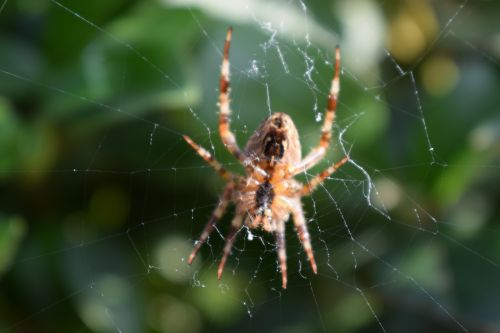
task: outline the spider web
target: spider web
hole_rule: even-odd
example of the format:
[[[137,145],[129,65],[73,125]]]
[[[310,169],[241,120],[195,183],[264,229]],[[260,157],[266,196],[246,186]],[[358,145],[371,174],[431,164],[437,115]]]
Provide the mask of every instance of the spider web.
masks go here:
[[[498,163],[498,121],[495,88],[498,83],[500,49],[493,47],[498,32],[479,17],[492,15],[495,5],[489,2],[449,1],[442,2],[408,1],[398,5],[383,1],[340,2],[324,7],[309,1],[290,2],[173,0],[123,5],[47,0],[35,6],[23,1],[3,1],[0,18],[9,34],[3,39],[0,66],[5,97],[1,100],[9,158],[2,162],[2,180],[7,190],[2,211],[7,241],[0,240],[5,250],[4,289],[0,298],[0,332],[32,331],[41,327],[47,331],[192,332],[223,330],[386,332],[470,332],[499,330],[497,281],[500,274],[499,231],[494,219]],[[230,209],[190,267],[186,259],[216,203],[223,184],[181,138],[186,133],[205,147],[231,171],[243,172],[220,143],[217,131],[217,87],[225,29],[229,24],[235,26],[231,47],[232,125],[241,146],[264,117],[278,110],[292,115],[300,133],[304,153],[317,144],[333,68],[333,46],[339,44],[342,49],[341,92],[331,151],[320,165],[298,178],[304,182],[347,154],[352,161],[326,180],[312,196],[303,200],[319,273],[315,277],[290,222],[286,227],[289,287],[283,291],[273,236],[242,227],[221,281],[216,280],[216,270],[232,214]],[[48,30],[44,33],[32,31],[41,26]],[[24,19],[9,19],[12,12]],[[15,40],[10,36],[24,36],[27,40]],[[81,34],[64,34],[66,28]]]

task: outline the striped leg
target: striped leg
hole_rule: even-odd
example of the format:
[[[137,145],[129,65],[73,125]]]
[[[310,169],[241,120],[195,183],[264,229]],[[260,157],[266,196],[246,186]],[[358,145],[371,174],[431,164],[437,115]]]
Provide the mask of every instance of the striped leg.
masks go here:
[[[212,155],[205,149],[194,142],[191,138],[186,135],[182,136],[188,144],[206,161],[209,165],[215,169],[218,174],[226,180],[230,181],[233,177],[233,174],[224,169],[220,163],[214,159]]]
[[[333,165],[332,165],[326,169],[310,180],[307,184],[303,185],[303,186],[301,190],[301,195],[303,196],[310,195],[316,188],[319,185],[329,176],[337,170],[343,165],[347,162],[349,161],[349,157],[346,156],[340,161]]]
[[[303,211],[300,202],[297,202],[292,208],[292,212],[295,228],[304,249],[308,258],[310,265],[314,273],[317,274],[317,267],[314,256],[310,240],[310,236],[307,227]]]
[[[213,231],[215,226],[218,222],[224,213],[230,201],[231,195],[233,189],[231,185],[228,185],[225,190],[223,195],[218,205],[214,211],[209,221],[206,225],[200,237],[190,255],[188,260],[188,264],[192,264],[193,261],[201,247],[205,242]]]
[[[282,277],[282,288],[285,289],[287,288],[287,265],[286,260],[287,260],[285,240],[285,225],[284,221],[277,221],[277,227],[275,232],[278,257],[280,262],[280,266]]]
[[[238,146],[235,136],[230,128],[230,118],[231,114],[229,94],[229,85],[230,81],[229,76],[230,67],[229,60],[229,50],[232,33],[232,29],[230,26],[227,31],[223,54],[223,59],[221,69],[220,83],[219,104],[220,111],[219,118],[219,130],[222,141],[226,147],[231,153],[237,159],[243,163],[245,157]]]
[[[312,150],[305,158],[290,170],[290,175],[295,175],[304,172],[315,165],[324,157],[331,140],[331,132],[334,121],[340,87],[339,77],[340,73],[340,50],[337,46],[335,53],[335,70],[330,89],[324,122],[322,128],[322,133],[319,145]]]
[[[218,272],[217,272],[219,281],[221,279],[225,264],[233,246],[238,232],[241,230],[242,221],[244,216],[238,213],[233,219],[231,224],[231,229],[226,238],[226,242],[223,250],[223,254],[220,262],[218,268]]]

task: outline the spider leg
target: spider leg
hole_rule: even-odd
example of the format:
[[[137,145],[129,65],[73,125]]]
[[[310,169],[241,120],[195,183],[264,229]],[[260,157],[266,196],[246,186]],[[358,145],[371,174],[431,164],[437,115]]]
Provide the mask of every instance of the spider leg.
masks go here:
[[[226,237],[226,242],[223,250],[223,254],[220,262],[218,268],[218,272],[217,272],[219,281],[221,279],[225,264],[233,246],[236,238],[237,234],[241,228],[243,218],[243,214],[237,214],[233,219],[231,223],[231,229]]]
[[[209,221],[206,225],[199,239],[195,245],[189,257],[188,262],[191,265],[193,261],[201,247],[203,245],[214,229],[216,225],[224,213],[230,201],[231,194],[233,189],[231,185],[228,185],[225,190],[223,195],[218,205],[213,212],[211,217]]]
[[[285,289],[287,288],[287,265],[286,260],[287,260],[285,240],[285,226],[284,221],[277,221],[277,227],[275,233],[277,250],[280,263],[280,267],[282,276],[282,288]]]
[[[229,75],[230,68],[229,59],[229,50],[232,33],[232,29],[230,26],[227,31],[223,54],[223,59],[221,69],[220,81],[219,106],[220,111],[219,118],[219,130],[222,141],[226,147],[236,159],[243,163],[245,157],[238,146],[234,133],[230,130],[230,118],[231,112],[229,94],[229,86],[230,82]]]
[[[208,151],[199,145],[194,142],[191,138],[184,134],[183,137],[188,144],[218,173],[221,177],[228,181],[233,178],[233,173],[229,172],[216,160],[214,158]]]
[[[263,216],[260,214],[257,215],[252,218],[249,214],[250,227],[253,229],[258,229],[262,221]]]
[[[335,52],[335,69],[328,97],[327,107],[325,112],[324,121],[322,128],[322,132],[319,144],[317,147],[313,148],[311,152],[300,162],[289,170],[291,175],[295,175],[304,172],[315,165],[324,157],[331,140],[331,131],[335,118],[335,112],[336,112],[338,96],[340,88],[339,76],[340,68],[340,50],[337,45]]]
[[[319,185],[329,176],[337,170],[343,165],[347,162],[349,161],[349,157],[345,156],[342,160],[332,165],[327,168],[310,180],[307,184],[303,185],[302,190],[301,188],[300,192],[302,196],[310,195],[316,188]]]
[[[305,219],[303,210],[301,206],[300,202],[294,202],[293,207],[291,207],[292,211],[293,219],[296,231],[298,235],[304,249],[306,253],[312,270],[317,275],[317,267],[314,256],[311,244],[310,237],[307,227]]]

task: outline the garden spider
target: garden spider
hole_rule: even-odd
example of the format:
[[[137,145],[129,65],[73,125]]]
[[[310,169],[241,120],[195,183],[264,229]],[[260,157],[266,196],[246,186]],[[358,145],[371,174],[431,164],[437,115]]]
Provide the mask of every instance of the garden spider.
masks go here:
[[[222,141],[231,154],[245,166],[247,175],[243,177],[226,170],[213,157],[209,152],[191,140],[187,135],[183,137],[199,155],[227,181],[223,194],[209,221],[206,225],[187,262],[191,264],[199,250],[214,229],[230,202],[235,203],[235,214],[231,223],[231,229],[227,235],[222,257],[218,269],[219,281],[238,232],[242,229],[243,224],[252,229],[261,228],[275,235],[282,277],[282,288],[287,289],[287,270],[285,244],[285,223],[292,214],[295,227],[314,273],[318,273],[300,198],[308,195],[330,175],[349,160],[347,156],[337,163],[329,167],[303,185],[297,181],[293,177],[308,170],[319,162],[324,156],[331,140],[331,131],[335,116],[339,87],[340,51],[337,46],[335,54],[335,71],[331,86],[319,145],[313,149],[303,160],[301,156],[301,147],[297,130],[290,116],[283,113],[274,113],[264,121],[250,138],[243,152],[239,148],[234,135],[230,129],[229,82],[229,63],[228,56],[232,33],[232,28],[228,28],[223,53],[220,81],[219,109],[219,130]]]

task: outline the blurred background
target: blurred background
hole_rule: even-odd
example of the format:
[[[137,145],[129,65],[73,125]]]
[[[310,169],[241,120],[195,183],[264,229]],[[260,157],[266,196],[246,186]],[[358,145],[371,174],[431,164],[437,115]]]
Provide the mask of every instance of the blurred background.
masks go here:
[[[137,1],[4,0],[0,6],[0,332],[319,332],[500,332],[500,144],[500,25],[500,3],[496,1],[413,0],[397,1],[245,1],[171,0]],[[185,133],[210,150],[229,170],[243,171],[221,145],[217,130],[218,77],[225,31],[230,24],[234,29],[231,52],[233,128],[241,146],[268,113],[280,111],[290,114],[298,126],[304,154],[318,142],[322,115],[333,70],[332,54],[336,43],[342,47],[341,95],[332,148],[324,162],[299,179],[303,182],[348,152],[353,161],[326,181],[323,187],[303,201],[320,273],[314,277],[290,222],[287,228],[289,289],[282,291],[272,235],[242,229],[221,281],[216,281],[216,269],[232,213],[231,209],[191,267],[185,261],[217,201],[224,184],[181,138]]]

